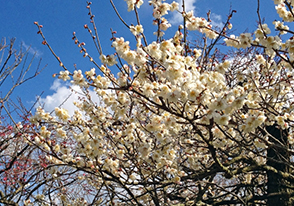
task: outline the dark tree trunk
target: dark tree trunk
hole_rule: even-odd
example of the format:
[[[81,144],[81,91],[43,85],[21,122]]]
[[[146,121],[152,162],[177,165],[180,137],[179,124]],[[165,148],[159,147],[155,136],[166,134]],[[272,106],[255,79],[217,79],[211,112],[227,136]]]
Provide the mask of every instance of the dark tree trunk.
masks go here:
[[[267,151],[267,165],[275,168],[277,171],[288,172],[289,169],[286,163],[290,158],[287,150],[289,146],[288,141],[288,135],[286,130],[283,130],[276,124],[272,126],[267,126],[266,129],[274,138],[269,137],[269,141],[273,143],[278,146],[271,146]],[[288,188],[284,187],[288,184],[281,176],[271,171],[267,171],[267,195],[286,193]],[[267,202],[267,206],[292,205],[288,196],[286,195],[278,195],[269,198]]]

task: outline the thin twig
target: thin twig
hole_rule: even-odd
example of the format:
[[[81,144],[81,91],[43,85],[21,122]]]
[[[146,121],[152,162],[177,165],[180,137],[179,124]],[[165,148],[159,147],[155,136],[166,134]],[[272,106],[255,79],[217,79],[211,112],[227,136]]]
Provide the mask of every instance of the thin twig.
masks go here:
[[[92,38],[97,49],[99,54],[101,55],[103,54],[102,49],[100,42],[100,41],[97,28],[94,20],[94,14],[93,16],[91,9],[90,4],[91,3],[87,2],[88,6],[87,7],[89,11],[89,14],[91,21],[92,24],[95,32],[96,37],[92,35],[92,33],[91,31],[90,33],[92,36]],[[89,27],[88,30],[89,31],[90,31]],[[95,42],[97,41],[97,43]],[[98,47],[97,45],[98,43]],[[96,38],[96,41],[95,40]]]
[[[136,7],[134,7],[134,10],[135,12],[138,25],[142,25],[140,23],[140,20],[138,12]],[[144,40],[145,46],[148,46],[147,40],[145,35],[142,33],[143,38]]]
[[[188,48],[187,39],[187,35],[186,20],[186,15],[183,15],[183,20],[184,34],[184,42],[185,52],[185,56],[189,55],[188,54]],[[186,14],[185,7],[185,0],[182,0],[182,2],[183,14]]]
[[[129,28],[128,24],[123,20],[115,6],[112,0],[110,0],[110,2],[116,13],[119,18],[126,27]]]
[[[58,60],[59,64],[64,70],[68,70],[64,65],[60,59],[60,56],[59,58],[48,43],[44,35],[43,34],[42,29],[41,31],[42,25],[38,25],[40,24],[37,22],[33,23],[36,24],[39,30],[38,33],[39,34],[42,36],[43,40],[42,44],[47,45],[47,46],[55,58]]]

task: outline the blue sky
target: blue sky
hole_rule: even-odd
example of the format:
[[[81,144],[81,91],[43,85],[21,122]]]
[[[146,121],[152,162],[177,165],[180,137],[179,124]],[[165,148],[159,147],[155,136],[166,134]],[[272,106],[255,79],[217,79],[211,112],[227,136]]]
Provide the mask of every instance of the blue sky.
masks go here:
[[[87,49],[92,56],[98,60],[98,54],[95,49],[91,39],[86,30],[83,28],[84,24],[89,24],[88,12],[86,8],[86,1],[80,0],[65,0],[61,1],[53,0],[49,1],[41,0],[0,0],[1,8],[0,17],[1,21],[0,32],[1,37],[9,38],[16,37],[15,49],[18,49],[21,42],[25,46],[31,46],[31,53],[37,52],[37,57],[34,62],[32,69],[37,65],[39,58],[42,58],[42,66],[48,65],[44,71],[35,79],[18,88],[14,94],[21,97],[26,106],[29,106],[43,90],[43,102],[46,102],[46,96],[51,97],[50,95],[62,95],[66,97],[65,93],[57,93],[59,88],[66,88],[66,86],[55,82],[53,89],[51,89],[55,79],[51,75],[57,73],[61,70],[58,63],[51,54],[47,47],[41,44],[42,40],[37,33],[37,28],[32,22],[37,21],[44,26],[43,31],[49,43],[60,58],[69,70],[74,71],[73,65],[76,64],[78,69],[84,71],[88,70],[94,66],[88,60],[83,58],[78,49],[71,39],[73,30],[77,33],[78,38],[82,41],[86,42]],[[257,0],[186,0],[188,6],[187,10],[193,10],[196,16],[206,17],[206,11],[211,10],[215,24],[220,24],[225,21],[230,8],[237,11],[234,15],[231,21],[234,30],[237,35],[245,31],[252,32],[255,30],[258,18],[256,13],[257,5]],[[95,15],[95,20],[102,43],[104,54],[110,54],[115,51],[110,47],[111,43],[110,28],[117,31],[117,36],[122,36],[133,42],[134,38],[123,24],[118,19],[108,0],[95,0],[92,5],[92,11]],[[146,0],[139,12],[144,29],[147,32],[149,43],[156,39],[152,34],[155,28],[152,24],[152,9]],[[273,32],[272,21],[279,18],[275,12],[274,4],[272,0],[261,0],[261,15],[269,25]],[[127,7],[124,0],[113,0],[125,21],[129,24],[136,24],[135,15],[133,12],[127,12]],[[169,15],[167,20],[171,20],[173,16]],[[172,31],[170,35],[174,35]]]

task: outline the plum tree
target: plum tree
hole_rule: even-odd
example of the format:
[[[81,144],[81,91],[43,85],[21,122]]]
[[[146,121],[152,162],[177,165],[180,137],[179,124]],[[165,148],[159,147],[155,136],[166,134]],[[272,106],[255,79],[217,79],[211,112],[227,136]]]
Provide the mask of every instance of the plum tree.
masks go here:
[[[37,68],[32,74],[30,71],[32,62],[35,57],[34,55],[28,65],[27,62],[29,55],[29,49],[25,50],[21,47],[17,50],[14,49],[15,39],[11,39],[9,43],[7,43],[5,38],[1,40],[0,49],[1,54],[0,67],[0,86],[1,90],[0,105],[0,205],[18,205],[18,203],[22,198],[25,191],[25,185],[32,184],[33,186],[37,176],[43,169],[43,165],[40,164],[42,155],[35,146],[30,144],[27,140],[32,138],[36,134],[33,130],[32,126],[28,120],[31,114],[29,109],[25,108],[20,99],[16,101],[12,94],[17,88],[29,80],[34,78],[45,68]]]
[[[93,39],[100,55],[100,63],[87,51],[85,43],[80,41],[74,32],[73,38],[84,57],[93,63],[94,68],[84,73],[80,70],[69,71],[53,51],[41,30],[42,26],[36,22],[44,44],[48,46],[64,70],[55,76],[66,81],[71,79],[71,83],[80,87],[84,94],[80,101],[74,102],[77,108],[71,117],[66,109],[57,107],[53,116],[40,107],[30,119],[39,134],[30,142],[46,152],[50,172],[44,195],[40,194],[37,199],[45,204],[54,204],[119,205],[292,205],[294,175],[293,164],[293,75],[294,39],[283,35],[293,33],[285,23],[294,21],[293,1],[275,1],[277,12],[283,21],[274,21],[277,34],[272,34],[267,24],[262,22],[258,11],[259,24],[254,34],[242,33],[238,36],[226,34],[232,28],[231,19],[235,11],[231,10],[222,28],[218,29],[211,26],[209,12],[207,17],[197,17],[183,5],[181,9],[177,2],[167,3],[161,0],[152,0],[148,2],[153,8],[153,17],[158,29],[154,32],[156,40],[150,43],[144,34],[144,27],[139,20],[139,7],[143,4],[143,0],[126,0],[128,11],[135,13],[137,25],[129,25],[123,20],[113,2],[109,0],[121,20],[134,36],[136,48],[131,49],[130,43],[112,31],[112,46],[115,50],[114,54],[103,54],[96,26],[89,1],[87,7],[93,29],[85,25]],[[164,32],[171,26],[164,16],[170,12],[178,12],[182,15],[184,24],[180,25],[171,39],[164,39]],[[189,31],[201,32],[203,38],[195,45],[188,39]],[[100,102],[95,102],[89,93],[91,89],[100,97]],[[217,46],[224,41],[225,47],[233,47],[232,51]],[[29,205],[32,198],[25,203]],[[59,189],[54,190],[56,184]]]

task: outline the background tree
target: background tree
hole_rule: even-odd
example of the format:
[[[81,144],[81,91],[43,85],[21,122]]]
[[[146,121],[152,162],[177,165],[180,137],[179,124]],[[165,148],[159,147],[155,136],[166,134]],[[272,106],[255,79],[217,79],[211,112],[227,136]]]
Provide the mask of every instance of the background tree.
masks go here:
[[[48,46],[64,70],[57,74],[58,78],[65,80],[72,79],[71,83],[80,87],[84,94],[79,102],[73,102],[78,107],[73,116],[69,116],[65,108],[56,108],[54,117],[39,107],[31,120],[39,134],[30,142],[47,153],[48,167],[49,173],[42,193],[37,200],[49,204],[119,205],[271,205],[275,204],[292,205],[293,189],[293,118],[293,38],[286,35],[294,33],[283,23],[294,21],[292,1],[275,1],[277,11],[283,22],[275,21],[276,35],[272,35],[268,25],[262,23],[259,13],[259,0],[257,11],[259,24],[254,34],[242,33],[238,36],[226,34],[232,27],[230,21],[235,11],[231,10],[223,27],[219,29],[211,27],[209,11],[206,18],[195,17],[192,12],[174,2],[170,4],[159,0],[148,1],[153,8],[153,17],[157,28],[155,41],[148,42],[139,18],[139,8],[144,1],[126,0],[129,11],[135,13],[137,25],[130,25],[122,19],[112,0],[109,0],[121,20],[134,36],[136,47],[131,49],[130,43],[113,31],[111,41],[116,53],[108,55],[103,54],[93,14],[90,7],[91,3],[86,4],[94,31],[85,25],[93,39],[100,56],[101,65],[87,51],[84,42],[80,42],[74,32],[73,39],[85,58],[89,59],[96,67],[84,73],[80,70],[69,71],[53,51],[42,32],[42,26],[36,22],[44,44]],[[172,11],[182,13],[184,25],[180,25],[171,39],[164,39],[164,31],[171,26],[163,16]],[[204,36],[196,46],[189,40],[189,31],[199,31]],[[94,90],[100,98],[100,102],[94,102],[93,97],[89,95],[89,90]],[[219,45],[224,40],[226,46],[235,48],[231,50]],[[27,196],[26,205],[35,198]]]
[[[30,71],[33,59],[36,57],[34,56],[29,60],[29,49],[25,50],[21,47],[17,50],[14,49],[15,39],[11,39],[7,44],[6,39],[2,39],[0,46],[1,57],[0,62],[0,86],[1,90],[0,105],[0,205],[18,205],[18,202],[22,202],[25,191],[25,187],[29,184],[33,184],[36,180],[35,173],[41,171],[37,168],[43,167],[40,161],[42,155],[35,151],[36,147],[28,143],[28,139],[32,138],[34,134],[32,126],[28,121],[31,114],[29,109],[25,108],[20,99],[12,97],[15,89],[23,84],[27,81],[36,77],[41,71],[40,64],[34,72]]]

